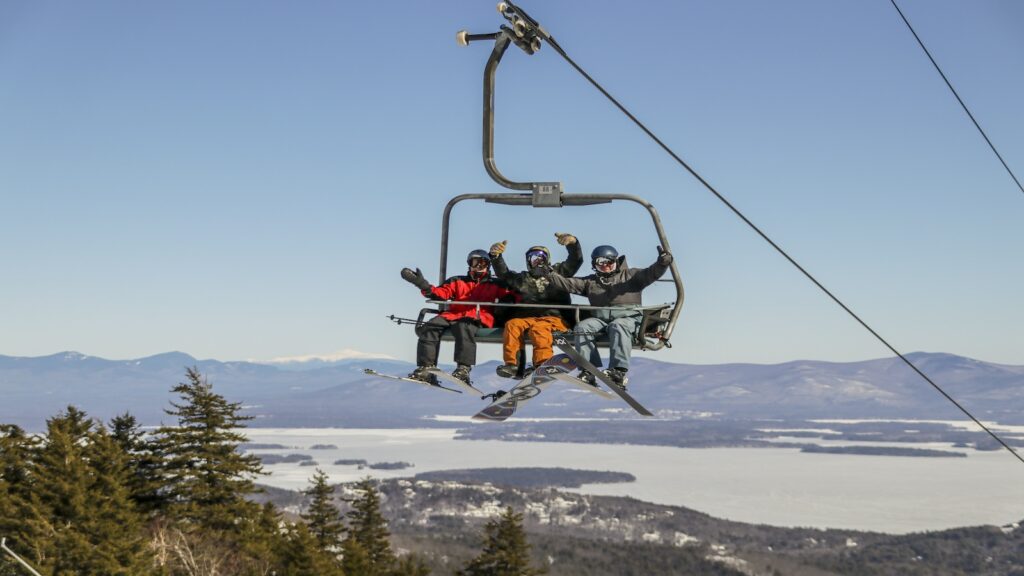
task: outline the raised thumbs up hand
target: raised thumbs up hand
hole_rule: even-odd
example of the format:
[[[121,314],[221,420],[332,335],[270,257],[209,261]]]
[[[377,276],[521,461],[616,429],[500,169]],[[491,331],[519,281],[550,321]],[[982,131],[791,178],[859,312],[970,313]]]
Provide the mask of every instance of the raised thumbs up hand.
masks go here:
[[[556,232],[555,235],[559,244],[566,246],[577,243],[578,241],[574,235],[567,233],[560,233]]]
[[[664,250],[662,246],[657,246],[658,254],[657,262],[661,265],[666,267],[672,264],[673,260],[672,254]]]
[[[489,254],[492,258],[492,259],[497,257],[503,253],[505,249],[507,244],[507,240],[503,240],[503,241],[492,244],[489,250]]]

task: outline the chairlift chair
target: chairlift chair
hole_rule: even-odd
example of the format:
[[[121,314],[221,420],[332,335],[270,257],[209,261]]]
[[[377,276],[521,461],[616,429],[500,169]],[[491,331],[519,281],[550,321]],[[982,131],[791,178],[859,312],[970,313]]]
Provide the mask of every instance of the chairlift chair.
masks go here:
[[[639,204],[648,211],[662,247],[667,251],[671,250],[659,216],[653,205],[638,196],[626,194],[564,194],[561,182],[516,182],[505,177],[497,168],[494,152],[494,91],[496,71],[503,56],[510,44],[514,44],[530,55],[538,51],[546,33],[533,19],[509,3],[501,2],[497,8],[511,25],[502,25],[497,33],[471,34],[461,30],[457,35],[458,44],[465,46],[477,41],[494,39],[494,45],[484,70],[483,111],[483,162],[488,175],[498,184],[515,192],[455,195],[445,206],[442,221],[440,253],[439,284],[447,278],[449,248],[448,244],[451,213],[457,204],[465,201],[476,200],[509,206],[533,208],[559,208],[588,206],[623,201]],[[670,346],[670,339],[684,300],[684,288],[677,266],[674,261],[670,266],[671,278],[676,290],[676,302],[640,307],[644,317],[633,343],[633,349],[656,350]],[[502,343],[502,328],[481,328],[476,333],[477,343]],[[428,300],[436,308],[422,308],[417,319],[421,323],[428,313],[441,313],[447,302]],[[581,305],[557,306],[572,309],[578,321],[581,314],[597,307]],[[459,302],[481,306],[527,306],[520,304],[510,304],[487,302]],[[598,346],[608,347],[607,337],[596,342]],[[447,332],[441,339],[451,341],[453,337]]]

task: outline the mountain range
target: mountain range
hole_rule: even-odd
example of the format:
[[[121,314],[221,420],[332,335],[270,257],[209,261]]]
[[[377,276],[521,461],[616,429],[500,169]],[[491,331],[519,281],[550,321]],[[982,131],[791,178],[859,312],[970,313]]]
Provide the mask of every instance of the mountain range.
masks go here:
[[[71,404],[104,421],[128,411],[146,426],[174,422],[163,412],[175,398],[169,390],[183,380],[186,367],[197,367],[223,396],[246,407],[253,427],[390,427],[452,425],[433,418],[438,415],[470,416],[485,404],[478,398],[365,375],[363,367],[391,374],[408,374],[413,365],[396,360],[367,358],[336,361],[302,371],[251,362],[200,360],[178,351],[132,360],[108,360],[71,351],[40,357],[0,356],[0,423],[15,423],[29,430],[42,430],[47,419]],[[630,377],[630,392],[661,418],[688,413],[715,413],[726,417],[770,419],[861,418],[964,419],[962,412],[897,357],[850,362],[796,361],[778,364],[689,365],[634,357]],[[1024,422],[1024,366],[1002,365],[949,354],[916,352],[906,356],[945,391],[979,418],[1008,424]],[[518,410],[521,417],[634,418],[627,405],[566,387],[553,387]],[[486,393],[515,384],[494,374],[495,362],[486,363],[474,368],[474,384]]]

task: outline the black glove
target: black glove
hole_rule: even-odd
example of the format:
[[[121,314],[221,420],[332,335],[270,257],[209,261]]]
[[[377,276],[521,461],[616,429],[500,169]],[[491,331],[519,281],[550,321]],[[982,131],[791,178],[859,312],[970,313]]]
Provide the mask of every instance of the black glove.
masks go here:
[[[431,287],[430,282],[426,280],[419,268],[414,271],[408,268],[403,268],[401,272],[401,277],[423,291],[428,291]]]
[[[657,247],[658,253],[657,264],[667,267],[671,265],[673,261],[673,257],[672,254],[666,251],[660,246]]]

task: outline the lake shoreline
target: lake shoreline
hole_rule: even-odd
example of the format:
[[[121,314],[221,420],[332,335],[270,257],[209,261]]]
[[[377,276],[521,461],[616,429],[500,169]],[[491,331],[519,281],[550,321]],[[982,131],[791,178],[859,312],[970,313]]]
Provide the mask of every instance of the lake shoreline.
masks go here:
[[[687,448],[622,444],[579,444],[539,441],[456,440],[458,428],[364,429],[249,429],[244,430],[252,442],[282,445],[288,449],[251,451],[258,454],[286,454],[328,441],[338,449],[310,451],[318,462],[318,466],[283,463],[266,467],[271,474],[260,483],[293,490],[305,489],[314,470],[321,467],[333,483],[353,481],[369,475],[379,479],[410,478],[419,473],[472,468],[563,468],[628,473],[637,481],[617,484],[586,484],[568,491],[584,494],[630,497],[655,504],[686,507],[728,520],[777,526],[848,529],[897,534],[979,525],[1002,525],[1024,519],[1024,487],[1009,480],[1016,472],[1015,459],[1002,453],[965,450],[967,457],[947,458],[802,453],[798,448]],[[355,459],[409,462],[412,467],[404,470],[372,470],[330,463]],[[984,492],[973,489],[979,477],[995,479]]]

